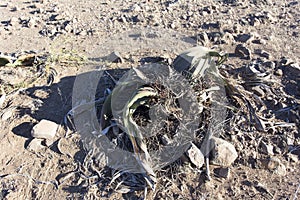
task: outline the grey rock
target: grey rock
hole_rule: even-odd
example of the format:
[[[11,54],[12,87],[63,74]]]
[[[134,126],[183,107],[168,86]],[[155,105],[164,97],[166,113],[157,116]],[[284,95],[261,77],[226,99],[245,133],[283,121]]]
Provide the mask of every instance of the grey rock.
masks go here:
[[[11,8],[10,11],[13,12],[20,10],[17,6],[15,6]]]
[[[273,172],[278,175],[283,176],[287,175],[286,174],[286,169],[285,165],[281,162],[279,158],[275,157],[270,157],[269,159],[265,160],[262,161],[263,166],[267,169]]]
[[[226,179],[230,177],[230,168],[226,167],[224,168],[216,168],[214,171],[217,176],[224,178],[226,178]]]
[[[119,52],[115,51],[116,52],[113,52],[109,55],[106,57],[105,56],[105,60],[106,60],[113,63],[121,63],[123,62],[123,58],[121,56]]]
[[[225,167],[229,166],[235,161],[238,156],[237,152],[234,146],[230,143],[222,139],[214,137],[213,136],[211,140],[212,150],[212,161],[211,159],[212,164],[219,165]]]
[[[255,55],[256,54],[267,59],[270,59],[270,55],[272,55],[270,53],[260,49],[256,49],[255,51]]]
[[[201,168],[203,166],[204,162],[204,157],[201,151],[197,146],[192,143],[191,147],[187,150],[187,155],[192,163],[198,168]]]
[[[235,39],[236,41],[245,43],[251,39],[253,37],[249,34],[240,34],[236,36]]]
[[[255,44],[261,44],[265,45],[267,43],[266,40],[262,39],[253,39],[251,42]]]
[[[55,137],[58,127],[58,126],[59,125],[54,122],[47,120],[42,119],[38,124],[37,124],[33,127],[31,133],[32,137],[36,138],[47,139],[51,139]]]
[[[144,16],[141,14],[137,15],[136,15],[131,18],[132,22],[136,23],[139,22],[144,22],[145,20]]]
[[[236,56],[241,58],[244,59],[250,60],[251,58],[251,53],[250,49],[246,47],[246,46],[242,44],[238,44],[235,49],[235,54]]]
[[[300,67],[298,63],[291,63],[290,66],[291,68],[295,68],[294,69],[299,71],[300,69]]]

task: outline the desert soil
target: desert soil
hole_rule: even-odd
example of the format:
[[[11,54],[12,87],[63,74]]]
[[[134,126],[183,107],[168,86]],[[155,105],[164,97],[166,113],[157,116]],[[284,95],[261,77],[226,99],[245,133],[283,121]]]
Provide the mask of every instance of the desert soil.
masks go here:
[[[273,1],[269,0],[207,0],[181,0],[113,1],[103,0],[95,1],[31,0],[25,1],[2,0],[0,4],[0,54],[16,58],[22,55],[34,54],[38,56],[47,75],[55,68],[55,74],[53,84],[48,84],[45,76],[31,84],[27,81],[35,76],[35,68],[31,66],[0,66],[0,83],[7,95],[0,110],[0,161],[0,199],[300,199],[300,193],[300,61],[299,37],[300,11],[300,1],[286,0]],[[246,96],[260,115],[260,120],[266,122],[266,126],[258,127],[246,117],[247,111],[242,109],[228,114],[227,126],[220,136],[234,145],[239,156],[229,168],[230,174],[220,178],[219,167],[212,165],[212,180],[207,181],[205,177],[205,168],[198,169],[188,162],[183,166],[169,166],[174,172],[159,178],[155,192],[149,189],[145,197],[142,191],[123,194],[116,193],[111,185],[109,189],[103,189],[99,182],[103,181],[97,170],[90,169],[83,174],[82,166],[87,164],[87,153],[79,139],[79,135],[75,133],[66,133],[62,130],[57,131],[54,141],[43,141],[41,146],[31,148],[32,137],[31,132],[32,127],[44,118],[62,124],[67,113],[72,107],[72,88],[77,75],[92,68],[98,68],[97,64],[89,62],[83,64],[82,60],[103,57],[115,51],[119,52],[124,61],[110,65],[110,69],[121,69],[133,67],[143,62],[143,58],[159,56],[168,60],[185,49],[197,45],[201,45],[231,54],[222,68],[225,76],[231,78],[237,86],[243,87]],[[247,85],[247,69],[253,65],[258,72],[276,82],[264,87]],[[142,38],[144,30],[153,31],[153,37]],[[229,103],[239,105],[232,98]]]

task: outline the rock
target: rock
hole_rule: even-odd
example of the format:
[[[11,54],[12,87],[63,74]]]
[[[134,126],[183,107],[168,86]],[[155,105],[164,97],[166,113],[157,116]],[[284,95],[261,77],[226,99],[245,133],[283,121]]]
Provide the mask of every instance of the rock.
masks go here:
[[[299,159],[298,155],[289,153],[288,156],[288,158],[292,161],[296,163],[300,160]]]
[[[261,64],[266,67],[271,69],[275,69],[276,65],[276,62],[270,61],[268,61]]]
[[[136,12],[140,12],[142,9],[138,4],[134,4],[130,9],[131,11]]]
[[[38,23],[36,19],[34,18],[30,18],[32,19],[29,19],[26,25],[28,28],[36,27]]]
[[[228,44],[230,44],[234,42],[234,37],[231,33],[227,32],[222,36],[222,39],[223,43]]]
[[[106,60],[113,63],[121,63],[123,62],[123,58],[121,56],[119,52],[115,51],[116,52],[113,52],[104,59]]]
[[[270,157],[270,158],[266,160],[262,160],[262,165],[267,169],[281,176],[285,176],[286,174],[286,169],[285,165],[281,163],[280,159],[279,159],[276,157]]]
[[[42,143],[44,139],[33,138],[35,139],[31,140],[31,141],[27,147],[27,150],[35,152],[37,152],[45,148],[46,147],[42,145]]]
[[[206,32],[202,32],[197,35],[197,39],[199,39],[205,44],[209,42],[209,40],[208,36]]]
[[[55,137],[57,129],[58,129],[58,125],[54,122],[47,120],[42,119],[38,124],[37,124],[33,127],[31,133],[32,137],[37,138],[47,139],[51,139]]]
[[[150,57],[145,57],[140,60],[140,61],[142,64],[147,63],[154,63],[163,62],[166,58],[158,56],[154,57],[148,56]]]
[[[265,45],[267,43],[266,40],[262,39],[254,39],[253,41],[252,39],[252,43],[256,44],[260,44]]]
[[[201,151],[197,146],[192,143],[191,147],[187,150],[187,155],[192,163],[198,168],[201,168],[203,166],[204,162],[204,157]]]
[[[265,51],[260,49],[256,49],[255,51],[255,55],[256,54],[267,59],[270,59],[270,53],[269,53]]]
[[[59,152],[65,155],[67,155],[71,157],[74,157],[77,152],[80,151],[80,146],[79,148],[78,142],[79,140],[78,135],[74,135],[69,138],[60,138],[57,144],[57,149],[58,147]],[[95,155],[92,156],[96,156],[96,153]]]
[[[212,164],[218,165],[226,167],[231,165],[236,159],[238,156],[237,152],[234,146],[230,143],[224,140],[219,138],[214,137],[211,139],[212,151],[212,161],[211,159]]]
[[[132,22],[136,23],[139,22],[144,22],[145,20],[144,16],[141,14],[137,15],[136,15],[131,18]]]
[[[236,41],[240,42],[245,43],[251,39],[252,38],[250,34],[240,34],[236,36],[235,39]]]
[[[54,138],[50,139],[46,139],[45,141],[45,145],[48,147],[50,147],[54,144],[55,140]]]
[[[278,76],[282,76],[283,75],[283,71],[280,69],[278,69],[273,73]]]
[[[65,21],[64,24],[65,24],[64,29],[66,32],[71,33],[73,30],[73,25],[69,22],[71,21]]]
[[[281,176],[285,176],[287,171],[285,165],[281,163],[280,163],[274,172],[276,174],[280,175]]]
[[[235,54],[236,56],[241,58],[244,59],[250,60],[251,58],[251,53],[250,49],[245,46],[242,44],[238,44],[235,49]]]
[[[5,92],[1,87],[2,91],[0,91],[1,92],[0,97],[0,110],[4,104],[4,103],[6,99],[6,93]]]
[[[11,8],[10,11],[13,12],[20,10],[18,7],[15,6]]]
[[[300,70],[300,67],[298,63],[292,63],[291,62],[290,67],[295,69],[296,70]]]
[[[230,174],[230,168],[226,167],[224,168],[217,168],[213,171],[215,172],[217,176],[224,178],[227,178],[225,179],[229,178]]]
[[[221,41],[222,36],[223,38],[223,33],[219,32],[212,32],[208,34],[208,36],[209,40],[215,43],[219,42],[220,41]]]
[[[5,109],[0,113],[1,119],[3,121],[5,121],[12,117],[16,109],[16,107],[9,107]]]
[[[280,64],[285,65],[289,65],[293,63],[294,63],[291,59],[284,57],[282,57],[280,61]]]
[[[264,141],[261,141],[259,146],[260,152],[261,152],[268,155],[274,155],[273,148],[274,147],[270,144],[266,144]]]
[[[173,30],[174,29],[176,28],[176,25],[173,21],[170,26]]]

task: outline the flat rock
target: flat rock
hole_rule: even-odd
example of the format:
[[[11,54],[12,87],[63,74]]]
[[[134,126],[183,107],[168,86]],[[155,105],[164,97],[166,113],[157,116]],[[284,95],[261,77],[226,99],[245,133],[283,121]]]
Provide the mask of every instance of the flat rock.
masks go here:
[[[227,178],[225,179],[229,178],[230,174],[230,168],[226,167],[225,168],[221,167],[222,168],[217,168],[213,171],[215,172],[217,176],[224,178]]]
[[[286,169],[285,165],[281,162],[279,158],[275,157],[270,157],[269,159],[263,160],[262,159],[262,163],[263,167],[264,167],[269,170],[273,172],[278,175],[283,176],[287,175],[286,174]]]
[[[35,138],[32,140],[31,141],[27,147],[27,150],[35,152],[37,152],[45,148],[46,147],[42,145],[42,143],[44,139]]]
[[[204,162],[204,157],[201,151],[197,146],[192,143],[191,147],[187,150],[187,155],[192,163],[197,167],[200,168],[203,166]]]
[[[292,161],[296,163],[298,163],[299,159],[298,155],[289,153],[288,156],[288,158]]]
[[[115,51],[116,52],[113,52],[104,59],[113,63],[121,63],[123,62],[123,58],[121,56],[119,52]]]
[[[238,156],[237,152],[234,146],[230,143],[224,140],[219,138],[214,137],[211,139],[212,151],[212,155],[213,159],[211,160],[212,164],[218,165],[226,167],[231,165],[236,159]]]
[[[236,36],[235,39],[236,41],[245,43],[251,39],[251,35],[249,34],[240,34]]]
[[[56,123],[48,120],[44,120],[44,119],[37,124],[33,127],[31,133],[32,137],[36,138],[47,139],[51,139],[55,137],[58,126]]]
[[[244,59],[250,60],[251,58],[251,53],[250,49],[246,47],[246,46],[242,44],[238,44],[235,49],[235,54],[236,56],[241,58]]]
[[[255,52],[255,54],[259,55],[261,57],[268,59],[270,59],[271,54],[270,53],[265,51],[261,49],[257,49],[253,52]]]

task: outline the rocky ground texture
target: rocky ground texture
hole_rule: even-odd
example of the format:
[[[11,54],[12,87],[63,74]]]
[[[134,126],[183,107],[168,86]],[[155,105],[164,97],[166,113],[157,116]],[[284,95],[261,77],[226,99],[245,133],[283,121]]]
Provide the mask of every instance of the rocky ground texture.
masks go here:
[[[242,1],[236,0],[182,1],[178,0],[164,1],[91,1],[35,0],[21,1],[5,0],[0,2],[0,123],[2,128],[0,132],[0,197],[5,199],[166,199],[297,199],[300,195],[300,65],[299,35],[300,5],[298,1],[287,0],[283,1],[255,0]],[[187,153],[187,159],[182,158],[159,172],[156,190],[127,192],[118,194],[117,185],[111,184],[112,172],[109,168],[102,168],[83,146],[79,134],[65,131],[62,127],[65,117],[72,107],[72,88],[77,75],[91,67],[97,67],[97,58],[108,56],[107,68],[115,73],[114,78],[118,79],[123,70],[148,62],[171,62],[182,50],[195,45],[201,45],[220,51],[229,53],[229,58],[220,68],[220,72],[230,82],[232,89],[226,91],[228,98],[227,116],[224,128],[213,141],[218,145],[215,151],[224,153],[215,155],[210,166],[211,180],[207,180],[202,158],[198,152],[197,141]],[[143,30],[148,33],[143,37]]]

